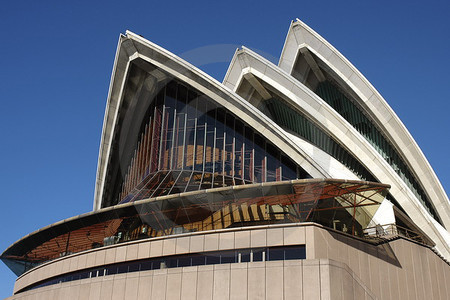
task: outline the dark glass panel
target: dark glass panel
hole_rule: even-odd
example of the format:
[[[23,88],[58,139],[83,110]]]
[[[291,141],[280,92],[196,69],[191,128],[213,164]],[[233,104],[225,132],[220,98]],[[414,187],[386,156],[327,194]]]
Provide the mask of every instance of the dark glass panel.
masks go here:
[[[154,260],[152,263],[152,268],[153,270],[160,269],[162,264],[164,264],[166,263],[162,260]]]
[[[265,250],[262,248],[260,249],[252,249],[253,259],[254,262],[258,261],[262,261],[263,259],[263,254]]]
[[[140,265],[140,271],[142,271],[151,270],[152,268],[152,262],[150,261],[143,261],[145,262],[141,262]]]
[[[191,266],[191,257],[189,256],[182,256],[178,258],[178,267],[184,267]]]
[[[198,100],[197,102],[198,96],[199,95],[195,92],[191,90],[188,91],[187,104],[187,109],[188,119],[192,119],[192,120],[197,118],[197,106]]]
[[[244,179],[248,181],[254,181],[254,150],[253,133],[253,129],[249,128],[250,127],[245,126],[244,133],[245,138],[244,141]]]
[[[140,270],[140,263],[136,262],[137,263],[133,263],[129,264],[129,268],[128,272],[135,272]]]
[[[170,81],[166,86],[166,94],[165,105],[166,105],[172,108],[175,108],[175,103],[177,95],[177,82],[175,81]]]
[[[230,251],[224,251],[220,252],[220,256],[221,258],[220,262],[221,264],[228,263],[233,263],[237,262],[236,251],[232,250]]]
[[[155,106],[158,107],[162,106],[164,104],[165,96],[165,87],[163,86],[158,94],[156,98],[156,101]]]
[[[215,143],[214,156],[214,173],[217,174],[223,174],[224,150],[224,141],[223,137],[224,135],[223,131],[222,133],[217,132]]]
[[[203,171],[204,153],[205,131],[205,127],[204,123],[199,122],[197,126],[196,139],[195,168],[193,168],[197,171]]]
[[[173,167],[171,168],[179,170],[183,169],[184,148],[185,136],[185,114],[177,114],[177,116],[175,126],[174,149],[173,163]]]
[[[306,259],[306,254],[305,247],[303,246],[294,246],[292,247],[286,247],[285,250],[285,260],[298,259]]]
[[[192,266],[205,265],[206,263],[206,256],[204,255],[199,254],[197,255],[194,254],[192,257]]]
[[[267,182],[276,181],[277,181],[277,173],[279,172],[279,168],[280,162],[278,156],[278,152],[274,146],[270,144],[266,144],[267,156],[267,163],[266,161],[267,169]]]
[[[206,265],[215,264],[220,264],[220,253],[215,253],[215,252],[213,253],[209,253],[205,255],[206,257]]]
[[[117,266],[117,274],[126,273],[128,272],[128,265],[121,265]]]
[[[232,177],[234,176],[234,167],[233,163],[234,157],[234,117],[230,114],[226,114],[225,140],[225,158],[224,156],[225,162],[225,175]],[[228,185],[232,185],[234,183],[232,183]]]
[[[234,163],[234,177],[243,178],[243,173],[244,153],[244,127],[243,123],[239,120],[235,118],[235,132]]]
[[[282,172],[282,180],[287,180],[296,179],[297,177],[297,173],[296,166],[292,161],[285,156],[283,155],[281,156]]]
[[[80,274],[73,274],[72,276],[71,274],[71,280],[69,281],[80,280]],[[97,276],[96,272],[97,274],[96,270],[95,272],[86,272],[86,273],[88,276],[91,275],[91,277],[95,277]]]
[[[203,95],[200,95],[197,100],[197,113],[198,123],[201,124],[206,124],[207,120],[207,113],[209,102],[207,97]]]
[[[171,257],[173,258],[169,258],[165,260],[166,266],[168,268],[173,268],[178,267],[178,258],[176,257]]]
[[[254,134],[254,177],[255,175],[254,181],[259,182],[264,182],[266,181],[265,174],[265,155],[266,157],[265,148],[265,142],[263,138],[258,134]]]
[[[225,117],[226,113],[224,109],[222,108],[217,108],[216,113],[216,128],[218,132],[224,132],[225,122]]]
[[[208,102],[208,110],[206,113],[206,119],[207,127],[207,131],[210,132],[214,131],[216,127],[216,105],[212,102]]]
[[[238,252],[241,256],[241,260],[239,261],[244,262],[250,262],[250,254],[251,250],[238,250]]]
[[[272,261],[275,260],[284,260],[284,249],[280,247],[281,248],[272,248],[268,249],[268,259],[266,259]]]
[[[113,265],[114,266],[108,266],[106,269],[106,275],[110,275],[117,274],[118,267]]]
[[[188,119],[186,127],[186,141],[185,160],[184,164],[186,170],[193,170],[194,166],[194,159],[196,154],[195,150],[196,130],[196,120],[194,119]]]
[[[188,90],[184,85],[180,84],[178,84],[177,89],[178,87],[177,94],[177,99],[176,108],[178,113],[186,113],[186,107],[185,107],[187,102]]]

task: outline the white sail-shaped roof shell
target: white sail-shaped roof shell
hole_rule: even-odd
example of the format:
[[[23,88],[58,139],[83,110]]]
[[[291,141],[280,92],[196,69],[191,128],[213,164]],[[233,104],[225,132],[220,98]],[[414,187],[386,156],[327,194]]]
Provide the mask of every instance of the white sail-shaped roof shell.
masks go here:
[[[365,111],[389,139],[415,174],[416,179],[420,182],[426,193],[431,200],[439,215],[442,215],[442,221],[445,227],[450,228],[450,207],[448,197],[434,171],[414,139],[399,118],[381,95],[361,73],[338,51],[329,43],[304,23],[297,19],[296,21],[292,22],[279,62],[279,67],[287,73],[291,72],[300,48],[306,47],[323,61],[329,67],[358,95],[361,105]]]
[[[289,154],[290,158],[314,178],[331,178],[330,174],[324,169],[306,152],[292,141],[290,135],[261,112],[257,110],[245,100],[202,71],[166,50],[135,34],[128,32],[120,38],[113,71],[105,114],[97,171],[94,205],[94,211],[102,207],[103,194],[107,169],[110,164],[111,149],[118,118],[121,113],[120,108],[124,93],[125,83],[130,65],[133,61],[142,60],[149,63],[179,79],[203,93],[240,118],[257,131],[267,140],[271,142],[285,153]]]
[[[446,257],[450,257],[450,233],[430,215],[413,192],[389,164],[364,137],[335,110],[311,90],[291,75],[298,55],[301,49],[305,48],[315,55],[337,74],[360,99],[365,114],[369,116],[400,154],[402,158],[413,172],[441,219],[444,226],[450,227],[450,207],[448,198],[441,184],[427,160],[407,129],[384,99],[356,68],[331,45],[298,19],[291,24],[278,66],[274,64],[252,51],[244,47],[236,52],[224,79],[223,84],[237,93],[243,81],[253,77],[275,89],[291,105],[295,107],[342,145],[355,157],[381,182],[392,185],[390,192],[416,224],[436,242],[436,248]],[[316,161],[322,168],[326,168],[322,162]]]

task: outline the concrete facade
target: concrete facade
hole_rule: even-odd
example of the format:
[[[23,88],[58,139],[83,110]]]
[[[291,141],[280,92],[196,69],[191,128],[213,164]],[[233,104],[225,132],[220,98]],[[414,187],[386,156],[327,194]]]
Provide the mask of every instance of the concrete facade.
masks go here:
[[[378,245],[311,223],[287,225],[275,225],[206,232],[199,234],[186,234],[120,244],[71,255],[45,264],[30,271],[18,278],[15,287],[15,292],[41,280],[57,275],[91,267],[146,258],[193,252],[232,249],[243,247],[254,247],[284,245],[306,245],[306,260],[253,262],[164,269],[113,275],[62,283],[20,293],[7,299],[46,299],[251,299],[449,299],[450,291],[447,283],[450,277],[450,266],[429,248],[406,239],[401,238]]]

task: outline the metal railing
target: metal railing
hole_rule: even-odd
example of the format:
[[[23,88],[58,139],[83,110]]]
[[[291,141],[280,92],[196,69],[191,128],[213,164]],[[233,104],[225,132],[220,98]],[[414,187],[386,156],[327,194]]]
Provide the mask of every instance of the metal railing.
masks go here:
[[[418,242],[422,244],[429,245],[426,240],[421,233],[414,231],[396,224],[387,224],[383,225],[378,225],[371,227],[366,228],[363,230],[365,238],[370,239],[388,240],[396,237],[401,236],[414,241]]]

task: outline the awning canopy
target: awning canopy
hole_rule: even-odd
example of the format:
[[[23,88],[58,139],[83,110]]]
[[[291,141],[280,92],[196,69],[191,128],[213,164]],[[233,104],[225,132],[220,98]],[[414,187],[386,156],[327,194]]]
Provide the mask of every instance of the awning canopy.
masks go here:
[[[64,220],[43,228],[22,238],[7,249],[0,257],[18,276],[37,265],[62,256],[90,249],[126,241],[180,233],[237,227],[278,223],[314,222],[355,235],[361,235],[364,228],[366,228],[388,191],[389,185],[371,182],[328,179],[304,179],[298,180],[242,185],[189,192],[147,199],[119,205],[95,211]]]

